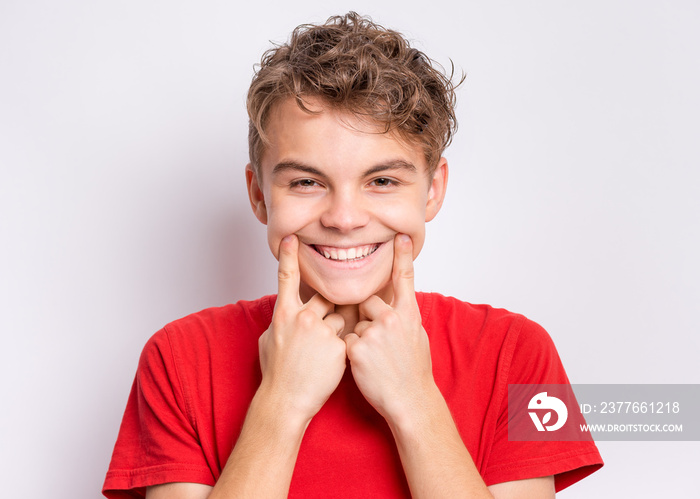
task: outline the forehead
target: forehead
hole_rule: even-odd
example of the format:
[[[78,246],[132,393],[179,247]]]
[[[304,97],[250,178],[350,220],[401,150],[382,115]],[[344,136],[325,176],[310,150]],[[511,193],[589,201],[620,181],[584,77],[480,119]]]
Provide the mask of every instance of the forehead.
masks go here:
[[[420,144],[408,142],[392,132],[385,132],[383,125],[354,115],[349,112],[337,110],[311,99],[304,102],[305,106],[311,113],[301,109],[292,98],[283,101],[275,106],[270,114],[266,132],[269,142],[262,155],[261,164],[263,176],[270,173],[275,164],[292,161],[311,164],[316,167],[340,167],[345,171],[365,168],[371,163],[394,161],[403,161],[415,165],[416,169],[427,173],[428,167]]]

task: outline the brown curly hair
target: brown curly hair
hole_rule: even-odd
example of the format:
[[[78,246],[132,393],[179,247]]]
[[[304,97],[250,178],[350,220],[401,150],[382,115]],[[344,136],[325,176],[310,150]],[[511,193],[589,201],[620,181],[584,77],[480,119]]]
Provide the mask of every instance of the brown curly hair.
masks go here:
[[[439,65],[415,48],[398,32],[385,28],[354,12],[345,15],[330,17],[323,25],[303,24],[294,30],[288,43],[274,47],[265,52],[253,78],[247,97],[247,108],[249,116],[249,154],[253,169],[257,172],[268,138],[265,133],[268,118],[274,105],[292,96],[303,111],[312,113],[304,104],[304,98],[320,98],[325,105],[344,111],[383,127],[384,132],[396,132],[403,140],[421,145],[431,174],[456,130],[457,124],[454,108],[456,102],[455,89],[461,82],[453,84],[454,66],[450,76],[446,76]]]

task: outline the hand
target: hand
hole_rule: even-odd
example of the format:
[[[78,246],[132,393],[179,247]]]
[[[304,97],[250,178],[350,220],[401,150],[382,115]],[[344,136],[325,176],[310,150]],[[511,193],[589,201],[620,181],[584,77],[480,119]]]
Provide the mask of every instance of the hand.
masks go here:
[[[437,389],[433,378],[428,337],[421,323],[420,311],[415,297],[413,265],[412,242],[409,236],[399,233],[394,240],[394,259],[392,275],[393,297],[391,304],[386,303],[376,295],[369,298],[359,306],[361,320],[356,326],[353,333],[346,334],[347,353],[355,381],[365,397],[390,424],[398,418],[410,413],[416,406],[426,402]]]
[[[306,304],[302,303],[299,293],[300,275],[298,260],[299,243],[295,234],[284,238],[280,244],[278,279],[278,295],[270,326],[261,336],[259,342],[260,363],[263,376],[261,389],[281,404],[280,409],[285,411],[290,417],[299,416],[308,422],[320,409],[340,382],[346,366],[346,344],[337,336],[344,328],[344,319],[334,311],[334,305],[317,293]]]

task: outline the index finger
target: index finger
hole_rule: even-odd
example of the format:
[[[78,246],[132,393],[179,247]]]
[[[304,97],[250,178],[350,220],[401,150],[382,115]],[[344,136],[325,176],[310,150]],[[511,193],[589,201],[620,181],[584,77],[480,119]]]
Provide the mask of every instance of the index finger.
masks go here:
[[[394,256],[392,278],[394,293],[392,304],[399,306],[405,302],[412,303],[416,301],[415,295],[413,257],[413,246],[411,238],[405,234],[396,234],[394,241]]]
[[[301,305],[301,300],[299,296],[300,278],[300,274],[298,260],[298,251],[299,245],[298,238],[293,234],[285,237],[280,241],[279,255],[278,278],[278,295],[277,300],[280,304],[287,305]]]

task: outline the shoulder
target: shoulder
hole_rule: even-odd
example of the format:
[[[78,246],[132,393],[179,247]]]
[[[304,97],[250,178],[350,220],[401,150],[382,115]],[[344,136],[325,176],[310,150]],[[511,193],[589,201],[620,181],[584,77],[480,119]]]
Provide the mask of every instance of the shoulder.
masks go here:
[[[238,348],[249,349],[257,345],[258,336],[270,325],[275,296],[265,296],[253,301],[241,301],[223,306],[207,308],[170,322],[150,337],[141,353],[140,366],[142,368],[151,364],[180,364],[211,356],[213,354]]]
[[[271,320],[275,296],[265,296],[251,301],[243,300],[223,306],[207,308],[180,318],[167,324],[151,338],[148,342],[158,344],[163,342],[188,339],[192,341],[223,333],[230,333],[239,332],[243,329],[263,330],[267,328]]]
[[[243,323],[266,328],[271,319],[275,296],[265,296],[254,301],[243,300],[223,306],[207,308],[195,313],[190,314],[167,324],[163,329],[172,334],[176,332],[198,330],[219,329],[226,328]]]
[[[486,304],[473,304],[451,296],[447,296],[437,293],[424,293],[418,292],[417,299],[421,312],[424,326],[445,328],[461,330],[468,330],[480,335],[498,336],[511,335],[515,337],[521,337],[525,341],[551,341],[546,331],[537,323],[518,313]]]
[[[559,364],[559,357],[551,337],[541,325],[521,314],[484,304],[473,304],[456,298],[435,293],[418,293],[417,298],[421,311],[424,326],[431,340],[431,348],[435,348],[437,354],[445,350],[452,358],[463,356],[462,362],[480,365],[482,369],[493,370],[501,375],[514,374],[520,379],[526,379],[538,371],[546,371]]]
[[[486,304],[476,304],[465,301],[455,297],[433,292],[428,293],[424,292],[416,292],[418,304],[425,317],[437,313],[441,317],[448,315],[457,315],[472,321],[510,321],[525,318],[521,315],[505,309],[496,307]]]
[[[473,304],[455,298],[434,293],[420,293],[417,297],[426,329],[430,338],[435,378],[449,405],[458,428],[467,428],[460,433],[475,458],[475,463],[488,485],[543,476],[555,475],[555,489],[559,490],[591,473],[603,464],[593,442],[531,442],[509,441],[508,436],[509,413],[508,408],[508,390],[511,385],[569,384],[569,380],[551,337],[541,325],[521,314],[484,304]],[[479,428],[478,432],[472,433],[470,428]]]

